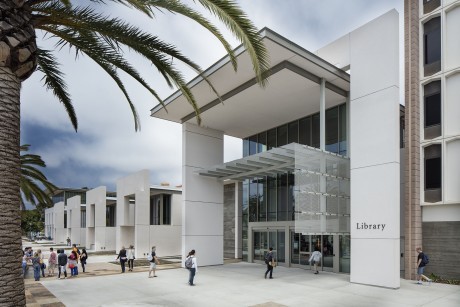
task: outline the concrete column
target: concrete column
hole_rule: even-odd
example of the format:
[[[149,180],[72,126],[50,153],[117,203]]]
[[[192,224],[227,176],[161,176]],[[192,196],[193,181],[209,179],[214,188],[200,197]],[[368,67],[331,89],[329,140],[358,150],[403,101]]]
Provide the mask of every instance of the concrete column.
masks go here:
[[[351,157],[351,264],[350,282],[393,288],[400,288],[400,161],[399,138],[399,19],[397,11],[393,10],[350,33],[350,57],[351,79],[350,102],[350,132],[351,138],[350,147],[353,153]]]
[[[242,258],[242,191],[242,182],[236,182],[235,185],[235,258]]]
[[[320,88],[320,148],[321,150],[325,150],[325,123],[326,119],[325,92],[325,79],[321,79]]]
[[[182,256],[185,257],[191,249],[195,249],[201,266],[223,264],[223,182],[197,175],[195,171],[206,167],[223,163],[223,132],[209,129],[188,123],[183,123],[183,166],[183,212],[182,235]]]

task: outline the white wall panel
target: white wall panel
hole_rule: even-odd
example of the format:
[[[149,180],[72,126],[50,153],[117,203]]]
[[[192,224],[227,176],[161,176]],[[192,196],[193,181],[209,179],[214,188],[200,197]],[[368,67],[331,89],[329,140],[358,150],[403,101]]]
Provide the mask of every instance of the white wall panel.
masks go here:
[[[445,87],[446,91],[444,99],[444,117],[445,121],[444,125],[445,133],[444,133],[446,137],[460,134],[460,73],[456,73],[446,78],[446,85]],[[457,56],[460,58],[460,52]],[[460,39],[460,32],[459,34],[459,41]]]
[[[455,68],[460,67],[460,38],[459,34],[460,24],[460,5],[450,10],[446,14],[446,27],[445,44],[444,42],[446,59],[445,60],[445,70],[449,70]]]
[[[423,215],[423,222],[437,222],[460,221],[460,205],[456,204],[448,204],[450,205],[443,204],[445,205],[440,205],[424,206],[422,211]]]
[[[445,171],[444,182],[445,189],[444,196],[446,202],[453,202],[460,203],[460,138],[446,143],[446,152],[445,154],[446,160],[444,164],[446,166],[444,170]]]
[[[396,11],[392,10],[350,33],[351,80],[350,103],[351,199],[351,267],[350,278],[352,282],[399,289],[400,259],[400,184],[399,113],[399,17]],[[377,259],[382,259],[382,254],[389,256],[382,262]]]

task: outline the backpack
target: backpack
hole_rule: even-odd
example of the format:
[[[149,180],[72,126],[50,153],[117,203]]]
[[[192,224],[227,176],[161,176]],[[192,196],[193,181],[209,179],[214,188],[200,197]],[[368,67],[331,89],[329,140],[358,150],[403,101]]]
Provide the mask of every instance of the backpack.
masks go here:
[[[424,253],[423,256],[422,261],[426,266],[429,262],[429,258],[428,255]]]
[[[265,257],[265,264],[267,264],[268,265],[270,261],[269,262],[268,255],[269,255],[268,253]]]
[[[147,256],[147,259],[150,263],[153,259],[153,257],[151,253]]]
[[[185,261],[185,268],[190,269],[192,268],[193,264],[193,259],[192,257],[188,257]]]

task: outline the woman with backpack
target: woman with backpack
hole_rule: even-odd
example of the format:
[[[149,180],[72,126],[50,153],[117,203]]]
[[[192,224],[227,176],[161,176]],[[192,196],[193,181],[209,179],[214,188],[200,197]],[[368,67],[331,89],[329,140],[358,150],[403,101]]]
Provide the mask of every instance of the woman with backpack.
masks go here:
[[[188,284],[191,286],[195,286],[194,282],[194,278],[197,271],[197,262],[195,254],[195,250],[191,250],[186,258],[185,262],[185,266],[189,271],[189,279]]]
[[[150,263],[149,274],[148,278],[155,277],[157,277],[156,272],[156,265],[159,264],[158,257],[157,259],[156,252],[156,246],[152,246],[152,248],[151,252],[148,256],[147,259]],[[153,271],[153,277],[151,274]]]

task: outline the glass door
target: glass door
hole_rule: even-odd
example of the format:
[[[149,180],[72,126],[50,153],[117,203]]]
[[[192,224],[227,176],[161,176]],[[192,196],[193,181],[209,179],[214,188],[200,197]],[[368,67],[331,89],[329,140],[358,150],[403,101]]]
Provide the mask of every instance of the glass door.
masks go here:
[[[273,254],[278,263],[285,263],[285,238],[284,240],[285,233],[284,231],[276,230],[263,231],[253,231],[253,258],[254,262],[264,262],[265,256],[268,252],[269,248],[272,247],[273,249]]]
[[[322,249],[323,257],[323,270],[328,271],[334,271],[334,256],[335,258],[334,249],[334,236],[332,235],[323,235]]]

